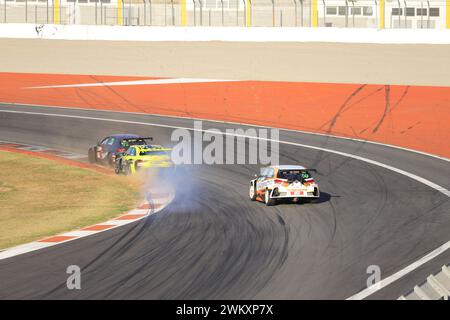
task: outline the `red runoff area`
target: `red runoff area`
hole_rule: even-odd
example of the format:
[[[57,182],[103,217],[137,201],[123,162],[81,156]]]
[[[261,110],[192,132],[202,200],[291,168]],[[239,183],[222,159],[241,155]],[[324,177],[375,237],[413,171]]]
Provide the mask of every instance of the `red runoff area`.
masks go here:
[[[6,102],[65,107],[135,112],[247,123],[369,140],[413,149],[450,158],[450,87],[314,83],[253,81],[218,82],[141,85],[33,89],[29,87],[141,80],[153,78],[112,76],[30,74],[8,73],[0,73],[0,102]]]

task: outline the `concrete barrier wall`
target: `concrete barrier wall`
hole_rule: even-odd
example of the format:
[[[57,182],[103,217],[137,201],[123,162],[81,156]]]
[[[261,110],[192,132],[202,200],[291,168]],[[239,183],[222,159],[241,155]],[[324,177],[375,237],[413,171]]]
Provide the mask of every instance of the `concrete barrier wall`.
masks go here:
[[[374,44],[450,44],[450,32],[444,29],[418,29],[414,30],[398,29],[382,29],[382,30],[362,28],[278,28],[264,27],[256,28],[234,27],[166,27],[132,26],[71,25],[37,24],[0,24],[0,38],[52,39],[57,40],[81,40],[134,41],[156,42],[179,41],[184,42],[197,41],[256,42],[289,42],[299,43],[312,42]]]

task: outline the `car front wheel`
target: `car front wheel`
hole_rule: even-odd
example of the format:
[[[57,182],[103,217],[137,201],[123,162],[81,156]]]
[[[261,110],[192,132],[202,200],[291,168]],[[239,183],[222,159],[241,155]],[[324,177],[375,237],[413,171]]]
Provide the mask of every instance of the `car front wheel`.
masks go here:
[[[130,165],[129,163],[124,164],[126,165],[122,165],[123,167],[123,171],[125,175],[129,175],[131,174],[131,170]]]
[[[275,199],[270,198],[270,191],[268,188],[265,192],[265,203],[267,206],[271,206],[275,204]]]
[[[254,184],[250,184],[249,192],[249,196],[251,201],[255,201],[256,199],[256,189]]]
[[[117,160],[115,164],[115,172],[116,174],[120,174],[122,170],[122,164],[121,160]]]

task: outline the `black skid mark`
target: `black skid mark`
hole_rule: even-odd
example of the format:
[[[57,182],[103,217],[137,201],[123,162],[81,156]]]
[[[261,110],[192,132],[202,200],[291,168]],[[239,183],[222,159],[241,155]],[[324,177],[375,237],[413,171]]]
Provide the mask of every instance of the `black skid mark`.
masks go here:
[[[375,127],[372,131],[372,133],[376,133],[380,127],[383,123],[386,117],[390,112],[390,94],[391,90],[390,85],[385,85],[385,106],[384,111],[380,119]]]
[[[357,96],[367,85],[368,84],[364,84],[362,85],[361,85],[357,88],[347,97],[334,116],[327,122],[323,124],[320,128],[322,128],[328,124],[328,128],[326,131],[327,134],[331,133],[333,128],[337,122],[338,119],[353,98]],[[326,158],[325,154],[326,154],[323,150],[319,150],[318,154],[314,160],[311,165],[313,167],[317,167],[322,160]],[[326,146],[328,143],[330,137],[327,135],[326,139],[322,145],[322,147]]]
[[[363,84],[356,89],[349,95],[336,113],[330,120],[323,124],[320,128],[322,128],[327,125],[328,125],[327,133],[330,133],[335,125],[338,119],[341,115],[344,110],[351,100],[361,92],[367,85],[368,84]]]

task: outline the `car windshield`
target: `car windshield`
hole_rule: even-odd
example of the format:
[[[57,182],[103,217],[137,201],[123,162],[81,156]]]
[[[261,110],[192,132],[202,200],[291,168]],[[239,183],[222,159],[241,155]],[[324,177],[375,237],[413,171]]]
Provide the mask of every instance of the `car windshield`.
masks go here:
[[[279,170],[278,173],[278,178],[291,180],[295,180],[302,181],[302,180],[311,178],[311,176],[309,172],[305,170]]]
[[[145,151],[141,151],[140,154],[141,156],[148,155],[167,155],[167,152],[159,150],[149,150]]]

